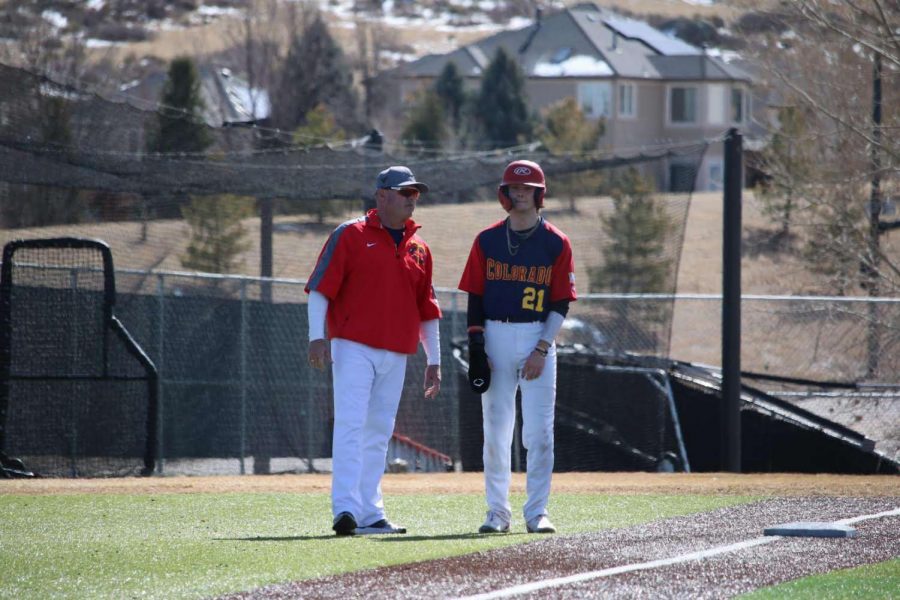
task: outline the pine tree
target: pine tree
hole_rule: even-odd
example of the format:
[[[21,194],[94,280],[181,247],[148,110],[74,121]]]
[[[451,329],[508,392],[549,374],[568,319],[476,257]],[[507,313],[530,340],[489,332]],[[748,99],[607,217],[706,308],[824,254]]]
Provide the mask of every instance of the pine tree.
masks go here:
[[[779,128],[772,136],[770,143],[762,153],[760,166],[767,172],[770,178],[763,185],[760,191],[765,213],[780,225],[779,239],[785,241],[790,235],[790,228],[794,212],[804,194],[804,191],[816,161],[807,147],[812,143],[809,127],[811,115],[798,106],[786,106],[780,108],[778,112]]]
[[[548,107],[544,113],[544,120],[539,129],[538,136],[542,143],[554,155],[579,154],[596,150],[600,137],[605,133],[605,119],[591,121],[583,112],[575,99],[570,96]],[[581,194],[595,194],[602,184],[603,176],[597,173],[577,173],[567,176],[560,176],[554,179],[552,194],[569,198],[569,211],[577,213],[576,197]]]
[[[613,208],[611,213],[601,215],[601,228],[610,241],[602,250],[603,266],[590,270],[591,291],[627,293],[653,293],[667,291],[670,281],[671,258],[666,256],[666,238],[671,226],[671,222],[663,204],[654,198],[650,186],[634,168],[629,168],[622,176],[611,193]]]
[[[419,97],[412,108],[410,116],[401,135],[402,142],[410,145],[433,149],[440,148],[445,140],[447,135],[445,124],[445,115],[440,97],[434,90],[425,90]]]
[[[188,57],[178,57],[170,63],[167,80],[160,101],[162,106],[158,114],[158,129],[150,135],[149,148],[152,152],[169,153],[176,152],[195,153],[202,152],[211,145],[212,139],[201,116],[204,107],[200,92],[200,83],[193,63]]]
[[[487,68],[482,79],[481,87],[476,100],[476,112],[486,144],[494,148],[510,147],[517,144],[531,135],[532,125],[527,109],[524,90],[524,76],[517,63],[500,48]]]
[[[242,265],[239,256],[249,248],[250,244],[244,239],[247,232],[242,223],[243,220],[254,215],[253,199],[232,195],[223,195],[210,197],[192,197],[190,203],[182,208],[183,217],[191,229],[190,238],[185,254],[180,257],[182,266],[198,271],[213,273],[229,273],[238,271]]]
[[[293,37],[282,71],[279,90],[275,98],[275,115],[276,123],[280,129],[292,131],[304,122],[306,115],[320,104],[326,105],[343,129],[352,130],[359,127],[358,98],[353,87],[352,74],[341,49],[332,36],[320,15],[316,14],[298,37]]]
[[[295,129],[293,133],[293,141],[295,145],[302,147],[320,146],[327,143],[346,139],[346,133],[337,124],[335,117],[324,104],[320,104],[305,115],[304,124]],[[318,223],[324,223],[325,215],[341,215],[346,211],[345,202],[336,200],[323,199],[321,200],[285,200],[283,205],[287,212],[294,213],[315,214]]]
[[[444,114],[450,117],[454,132],[459,130],[463,106],[466,100],[466,96],[463,80],[454,62],[449,62],[444,67],[434,85],[434,89],[443,106]]]
[[[664,205],[653,196],[651,186],[643,179],[635,168],[631,167],[616,180],[611,194],[613,205],[611,213],[601,215],[601,229],[610,242],[602,248],[602,267],[588,269],[592,292],[635,293],[652,293],[671,292],[674,283],[671,277],[672,259],[666,255],[666,240],[672,224]],[[612,308],[612,313],[608,326],[624,344],[633,349],[656,348],[657,326],[671,321],[671,304],[655,302],[646,303],[614,302]]]
[[[338,126],[334,114],[323,104],[319,104],[305,115],[303,124],[294,129],[293,136],[293,144],[302,147],[320,146],[329,142],[338,141],[346,139],[346,132]]]

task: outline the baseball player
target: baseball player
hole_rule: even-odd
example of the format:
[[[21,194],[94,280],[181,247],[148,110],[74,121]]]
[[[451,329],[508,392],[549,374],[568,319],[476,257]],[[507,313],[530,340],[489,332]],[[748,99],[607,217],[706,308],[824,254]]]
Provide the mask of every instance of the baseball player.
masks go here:
[[[483,460],[488,515],[479,533],[504,533],[509,531],[511,516],[509,489],[511,474],[511,449],[515,420],[515,400],[517,388],[522,389],[523,445],[527,450],[527,500],[523,509],[527,532],[532,533],[556,533],[547,511],[554,459],[554,421],[556,378],[556,349],[554,341],[568,311],[569,303],[576,300],[573,254],[569,238],[540,215],[546,188],[544,173],[539,165],[531,161],[519,160],[509,164],[504,171],[497,197],[509,216],[479,233],[474,242],[458,288],[468,293],[469,381],[473,390],[482,395],[484,439]]]
[[[438,396],[441,380],[438,323],[441,313],[432,285],[432,258],[429,248],[416,232],[420,227],[411,218],[419,196],[428,191],[428,185],[417,181],[409,168],[392,165],[377,176],[375,194],[376,208],[359,218],[340,224],[327,239],[306,288],[309,298],[309,364],[320,370],[332,363],[334,414],[332,497],[333,529],[338,535],[405,533],[406,529],[390,522],[386,517],[381,486],[389,440],[392,434],[404,381],[407,356],[415,353],[421,340],[427,359],[424,381],[426,399]]]

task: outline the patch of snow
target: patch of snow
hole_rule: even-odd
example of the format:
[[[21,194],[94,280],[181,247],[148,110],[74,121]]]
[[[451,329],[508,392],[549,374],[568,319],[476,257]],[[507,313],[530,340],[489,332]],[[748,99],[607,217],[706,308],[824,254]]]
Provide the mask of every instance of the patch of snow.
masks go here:
[[[180,31],[186,29],[186,27],[178,23],[169,17],[159,20],[151,20],[145,23],[145,29],[156,32],[165,31]]]
[[[724,50],[720,48],[708,48],[705,53],[711,57],[717,57],[727,64],[733,62],[733,61],[742,59],[742,56],[737,52],[733,50]]]
[[[96,38],[89,38],[84,41],[85,47],[93,49],[100,48],[104,48],[118,45],[120,42],[114,42],[109,40],[105,40]]]
[[[591,56],[583,55],[575,55],[565,60],[557,63],[544,61],[536,63],[531,74],[540,77],[596,76],[609,76],[614,73],[608,63]]]
[[[106,3],[106,0],[88,0],[86,3],[86,9],[97,11],[102,10]]]
[[[418,54],[384,51],[380,53],[380,58],[386,63],[394,65],[406,62],[413,62],[419,58]]]
[[[50,10],[44,10],[41,14],[42,19],[58,29],[64,29],[68,24],[68,19],[62,14],[56,11]]]
[[[225,16],[237,16],[243,13],[241,10],[233,7],[226,7],[202,5],[197,9],[197,13],[202,16],[216,17]]]

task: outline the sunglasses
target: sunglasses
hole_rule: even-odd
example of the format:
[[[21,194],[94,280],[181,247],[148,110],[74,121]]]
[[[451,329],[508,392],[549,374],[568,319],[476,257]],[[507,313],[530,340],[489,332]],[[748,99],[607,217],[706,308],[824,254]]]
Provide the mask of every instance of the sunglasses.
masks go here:
[[[396,191],[396,192],[405,198],[419,198],[420,194],[419,190],[415,188],[404,188]]]

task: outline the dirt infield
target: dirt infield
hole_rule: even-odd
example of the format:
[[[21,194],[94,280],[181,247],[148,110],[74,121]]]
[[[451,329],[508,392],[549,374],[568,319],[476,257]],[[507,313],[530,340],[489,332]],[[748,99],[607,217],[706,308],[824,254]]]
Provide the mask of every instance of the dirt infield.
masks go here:
[[[533,586],[514,596],[518,598],[728,598],[741,593],[814,574],[883,561],[900,556],[900,515],[856,523],[857,537],[840,539],[761,537],[764,527],[792,521],[829,521],[897,509],[897,498],[794,497],[773,499],[598,533],[542,538],[533,542],[491,551],[272,586],[232,596],[228,599],[349,598],[385,599],[458,598],[507,590],[512,586]],[[553,579],[600,573],[583,581],[554,584]],[[723,550],[717,555],[695,558],[696,553]],[[399,543],[403,540],[385,538],[385,543]],[[759,545],[740,547],[748,541]]]
[[[622,473],[554,473],[553,488],[554,493],[665,494],[714,494],[792,496],[900,496],[900,478],[892,476],[870,476],[784,473],[766,474],[696,473],[692,474]],[[125,478],[117,479],[36,479],[0,480],[0,493],[23,494],[111,493],[126,494],[251,492],[288,493],[327,493],[330,488],[330,476],[317,474],[290,475],[271,475]],[[443,474],[387,474],[382,482],[385,495],[420,493],[483,493],[482,473],[447,473]],[[513,474],[512,493],[525,492],[524,474]]]

